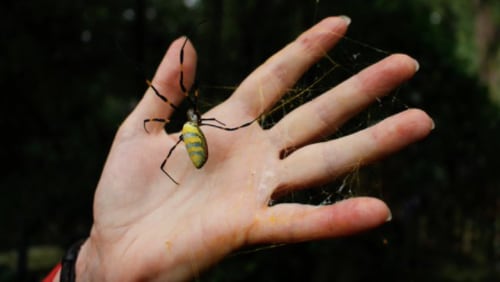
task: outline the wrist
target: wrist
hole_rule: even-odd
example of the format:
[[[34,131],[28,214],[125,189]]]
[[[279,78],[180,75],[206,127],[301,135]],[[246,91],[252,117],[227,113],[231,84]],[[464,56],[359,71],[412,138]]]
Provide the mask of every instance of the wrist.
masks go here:
[[[82,239],[71,245],[64,255],[61,261],[61,265],[62,265],[60,273],[60,280],[63,282],[75,282],[75,274],[76,262],[82,245],[86,240]]]
[[[98,261],[99,261],[97,254],[89,236],[81,246],[75,265],[76,282],[85,281],[98,281],[98,276],[96,271],[98,268],[92,266],[99,265]]]

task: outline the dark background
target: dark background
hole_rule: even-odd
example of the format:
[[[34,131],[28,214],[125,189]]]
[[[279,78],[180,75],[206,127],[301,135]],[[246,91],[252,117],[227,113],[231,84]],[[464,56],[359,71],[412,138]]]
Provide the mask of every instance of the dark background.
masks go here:
[[[239,252],[199,277],[199,281],[492,281],[500,278],[500,230],[499,163],[500,127],[499,122],[500,84],[500,5],[498,1],[409,0],[405,1],[301,1],[267,0],[239,1],[205,0],[196,1],[158,0],[88,1],[26,0],[22,1],[2,1],[0,11],[0,79],[2,95],[2,148],[0,152],[4,168],[1,180],[0,215],[0,281],[36,281],[46,274],[69,244],[87,235],[90,227],[93,192],[115,131],[140,98],[146,87],[143,79],[151,78],[169,43],[180,35],[189,34],[199,53],[198,72],[204,105],[212,106],[229,95],[231,89],[253,69],[307,28],[326,16],[344,14],[353,20],[345,40],[330,55],[333,61],[325,60],[314,68],[296,88],[312,90],[302,95],[308,99],[324,88],[307,86],[330,68],[336,76],[320,80],[328,86],[391,53],[402,52],[417,58],[422,66],[416,77],[346,126],[342,134],[357,130],[408,106],[425,109],[435,120],[436,128],[427,139],[380,163],[349,175],[349,192],[355,195],[371,194],[387,201],[393,212],[393,221],[380,228],[353,237],[292,245],[255,248]],[[306,203],[315,203],[310,196],[303,196]],[[332,192],[340,185],[334,182]]]

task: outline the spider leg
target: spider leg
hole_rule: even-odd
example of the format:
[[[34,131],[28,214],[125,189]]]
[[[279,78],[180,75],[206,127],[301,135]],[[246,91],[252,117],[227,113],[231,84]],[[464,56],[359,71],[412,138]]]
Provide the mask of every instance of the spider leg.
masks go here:
[[[215,118],[202,118],[201,121],[202,124],[205,121],[212,121],[216,122],[221,125],[224,126],[226,126],[226,124],[220,121]]]
[[[194,93],[191,98],[190,95],[190,90],[185,86],[184,81],[184,49],[189,39],[187,36],[181,48],[180,53],[180,69],[179,84],[181,89],[184,94],[185,97],[187,97],[190,104],[193,109],[197,109],[197,104],[199,93],[198,85],[198,81],[195,79],[191,87],[193,93]]]
[[[171,177],[165,169],[164,170],[164,165],[165,167],[167,161],[171,155],[174,150],[181,141],[183,141],[183,136],[181,135],[180,134],[179,139],[176,143],[169,151],[167,156],[162,163],[160,167],[160,168],[175,184],[179,185],[179,183],[175,180],[174,180],[172,176]]]
[[[179,109],[178,108],[178,107],[170,102],[165,96],[161,95],[154,85],[152,85],[152,82],[148,80],[146,80],[147,85],[153,89],[155,94],[163,101],[168,104],[175,110]]]
[[[170,120],[161,118],[147,118],[149,119],[145,119],[143,124],[144,130],[148,133],[150,132],[147,129],[146,124],[149,122],[159,122],[165,124],[170,122]]]
[[[186,97],[189,95],[188,90],[185,86],[184,83],[184,73],[183,69],[184,57],[184,49],[186,44],[188,40],[188,38],[187,36],[181,48],[180,53],[180,74],[179,81],[180,87],[182,91]]]
[[[208,126],[224,130],[229,131],[233,131],[246,127],[250,125],[254,122],[260,118],[260,116],[256,118],[239,126],[235,127],[227,127],[214,124],[207,123],[203,123],[203,121],[212,120],[217,122],[221,124],[223,124],[223,123],[215,119],[216,118],[210,119],[202,119],[202,121],[199,126]]]

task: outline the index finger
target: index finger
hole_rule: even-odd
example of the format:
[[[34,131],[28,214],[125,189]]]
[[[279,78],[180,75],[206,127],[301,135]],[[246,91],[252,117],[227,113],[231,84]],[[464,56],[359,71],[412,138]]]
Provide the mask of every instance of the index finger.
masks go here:
[[[196,70],[196,52],[189,39],[186,43],[186,38],[183,37],[176,40],[171,44],[157,70],[154,77],[150,83],[151,87],[150,86],[137,106],[127,119],[134,123],[142,128],[142,123],[144,119],[163,119],[167,120],[173,112],[175,107],[179,105],[186,96],[180,84],[181,78],[181,69],[183,74],[182,80],[187,90],[193,83]],[[181,50],[185,42],[184,51],[183,62],[181,65]],[[155,94],[154,87],[164,99]],[[169,105],[170,102],[174,106]]]
[[[254,117],[262,113],[276,103],[298,80],[311,66],[327,53],[344,35],[350,22],[349,18],[344,16],[326,18],[299,36],[296,40],[274,55],[245,79],[228,101],[233,102],[246,109],[246,113]]]

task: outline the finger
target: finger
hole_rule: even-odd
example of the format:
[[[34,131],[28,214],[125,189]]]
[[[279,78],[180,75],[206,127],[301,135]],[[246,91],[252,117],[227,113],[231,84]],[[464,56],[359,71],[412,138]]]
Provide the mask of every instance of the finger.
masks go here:
[[[277,141],[280,149],[285,150],[298,147],[309,142],[315,141],[322,137],[328,136],[335,132],[342,124],[380,97],[385,95],[405,81],[412,77],[419,67],[415,60],[405,55],[392,55],[360,72],[329,91],[295,110],[286,116],[268,132]]]
[[[362,165],[372,162],[397,151],[414,142],[427,136],[434,126],[432,120],[421,110],[411,109],[388,118],[371,127],[350,135],[331,141],[309,145],[299,149],[283,160],[280,169],[281,184],[276,191],[280,193],[289,190],[327,182]]]
[[[268,208],[258,217],[251,234],[255,236],[249,239],[254,243],[275,243],[279,242],[288,243],[343,236],[352,234],[375,227],[389,220],[391,216],[388,208],[384,202],[374,198],[361,197],[348,199],[328,206],[313,206],[297,204],[281,204]]]
[[[183,37],[176,40],[171,44],[157,70],[154,77],[151,82],[152,87],[148,87],[147,91],[129,118],[134,123],[138,124],[142,128],[144,119],[162,119],[167,120],[173,112],[175,107],[179,105],[185,97],[185,95],[180,86],[181,68],[180,53],[186,38]],[[188,88],[192,85],[195,77],[196,67],[196,51],[188,39],[184,48],[184,58],[182,68],[184,85]],[[162,127],[153,124],[157,123],[153,121],[148,127],[148,131],[160,131]],[[165,101],[155,93],[153,87],[169,102]],[[170,101],[174,106],[169,105]]]
[[[269,59],[257,69],[246,79],[242,83],[233,95],[227,102],[239,104],[234,108],[243,109],[247,109],[246,112],[250,115],[257,116],[276,103],[285,92],[294,85],[304,72],[308,69],[339,41],[346,31],[350,20],[346,17],[331,17],[322,21],[307,31],[302,34],[293,42],[277,53]]]

